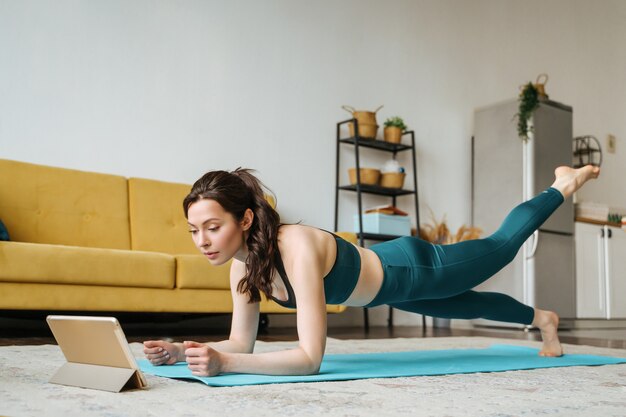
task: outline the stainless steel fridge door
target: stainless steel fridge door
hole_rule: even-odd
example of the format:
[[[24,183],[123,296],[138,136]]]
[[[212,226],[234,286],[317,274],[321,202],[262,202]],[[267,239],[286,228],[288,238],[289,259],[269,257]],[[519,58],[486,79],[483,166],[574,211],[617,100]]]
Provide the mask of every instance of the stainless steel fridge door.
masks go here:
[[[496,105],[480,109],[475,112],[474,125],[472,200],[472,225],[482,228],[485,236],[495,232],[511,209],[522,202],[523,169],[522,148],[523,143],[517,136],[514,116],[517,111],[517,101],[513,100]]]
[[[533,290],[536,307],[554,311],[562,318],[576,318],[576,302],[575,253],[574,236],[540,231],[538,235],[538,240],[534,256],[528,259],[530,274],[534,276],[532,280],[534,286]]]
[[[572,144],[573,132],[572,111],[571,107],[549,101],[540,105],[533,115],[532,121],[533,129],[532,135],[533,163],[532,171],[533,183],[533,191],[530,196],[535,195],[549,187],[554,181],[554,171],[556,167],[563,165],[572,166]],[[571,197],[560,206],[540,228],[540,230],[574,234],[574,207]]]
[[[496,231],[511,209],[522,202],[523,173],[522,140],[518,137],[515,116],[518,110],[518,100],[511,100],[506,102],[476,110],[474,121],[473,161],[472,224],[483,229],[482,237],[487,237]],[[521,250],[513,261],[486,282],[477,287],[477,290],[503,292],[524,302],[524,283],[523,258]]]

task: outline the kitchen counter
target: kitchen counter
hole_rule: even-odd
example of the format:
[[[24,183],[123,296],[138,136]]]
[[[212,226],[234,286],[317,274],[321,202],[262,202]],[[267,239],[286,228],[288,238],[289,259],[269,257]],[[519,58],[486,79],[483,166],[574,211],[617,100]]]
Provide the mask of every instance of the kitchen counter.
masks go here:
[[[576,222],[580,222],[599,225],[605,225],[613,227],[617,227],[619,228],[623,226],[619,223],[615,223],[606,221],[602,221],[598,220],[585,218],[581,217],[576,217],[575,220]]]

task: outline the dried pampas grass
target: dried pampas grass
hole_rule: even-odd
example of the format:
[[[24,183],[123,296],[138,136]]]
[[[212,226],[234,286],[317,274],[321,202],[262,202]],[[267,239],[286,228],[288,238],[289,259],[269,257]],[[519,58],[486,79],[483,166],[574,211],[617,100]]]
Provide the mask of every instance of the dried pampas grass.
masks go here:
[[[422,239],[435,244],[450,244],[468,240],[478,239],[482,233],[482,229],[475,227],[468,227],[463,225],[457,230],[456,234],[452,235],[446,223],[445,214],[441,221],[438,222],[431,210],[431,224],[422,225],[419,229],[419,237]]]

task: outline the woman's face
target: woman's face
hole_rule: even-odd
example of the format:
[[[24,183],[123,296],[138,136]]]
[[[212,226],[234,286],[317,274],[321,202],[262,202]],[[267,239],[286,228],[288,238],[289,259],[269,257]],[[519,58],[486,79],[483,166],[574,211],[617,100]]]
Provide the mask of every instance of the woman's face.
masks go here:
[[[188,224],[194,243],[212,265],[221,265],[234,257],[244,263],[247,256],[247,248],[245,244],[248,229],[252,223],[252,211],[248,209],[240,223],[216,201],[209,199],[202,199],[190,205],[188,209]]]

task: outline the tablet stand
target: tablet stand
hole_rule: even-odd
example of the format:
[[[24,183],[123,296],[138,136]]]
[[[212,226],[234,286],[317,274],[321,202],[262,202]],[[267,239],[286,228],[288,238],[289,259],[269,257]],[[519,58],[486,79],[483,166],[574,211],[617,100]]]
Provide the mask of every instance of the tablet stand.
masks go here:
[[[57,384],[101,390],[113,392],[119,392],[125,389],[143,388],[143,384],[137,370],[129,368],[122,368],[106,366],[66,362],[54,375],[49,382]]]

